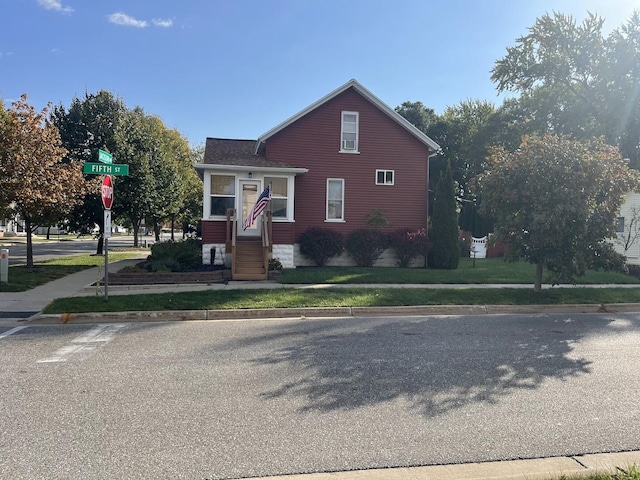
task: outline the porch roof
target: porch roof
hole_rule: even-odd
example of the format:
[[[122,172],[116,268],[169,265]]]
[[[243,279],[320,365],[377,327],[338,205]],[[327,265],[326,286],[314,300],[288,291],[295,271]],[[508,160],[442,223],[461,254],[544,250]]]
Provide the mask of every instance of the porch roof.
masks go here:
[[[262,148],[257,154],[256,151],[256,140],[251,140],[229,139],[207,138],[205,146],[204,165],[220,165],[250,167],[257,168],[261,167],[276,168],[291,168],[295,166],[267,159]],[[202,167],[204,170],[209,168]]]
[[[223,139],[211,138],[207,138],[205,148],[205,154],[204,163],[195,165],[195,168],[200,171],[201,178],[204,171],[222,171],[253,172],[289,174],[299,175],[308,172],[308,169],[288,165],[281,162],[270,161],[266,159],[263,150],[256,155],[254,151],[256,140]]]

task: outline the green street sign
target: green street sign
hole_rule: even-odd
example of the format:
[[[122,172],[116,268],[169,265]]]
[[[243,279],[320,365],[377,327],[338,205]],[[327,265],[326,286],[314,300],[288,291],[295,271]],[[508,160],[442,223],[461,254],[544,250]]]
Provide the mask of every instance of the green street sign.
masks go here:
[[[83,173],[88,174],[109,175],[113,175],[128,176],[129,168],[128,164],[112,164],[96,163],[92,163],[86,162],[83,167]]]
[[[99,153],[98,160],[103,163],[108,164],[112,164],[113,160],[113,155],[103,150],[99,150]]]

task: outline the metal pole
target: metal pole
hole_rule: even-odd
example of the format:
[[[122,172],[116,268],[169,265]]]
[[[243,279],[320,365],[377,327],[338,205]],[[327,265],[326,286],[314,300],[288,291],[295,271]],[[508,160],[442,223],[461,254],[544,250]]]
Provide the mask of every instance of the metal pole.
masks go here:
[[[105,266],[104,285],[105,301],[109,300],[108,299],[108,237],[104,239],[105,261]]]

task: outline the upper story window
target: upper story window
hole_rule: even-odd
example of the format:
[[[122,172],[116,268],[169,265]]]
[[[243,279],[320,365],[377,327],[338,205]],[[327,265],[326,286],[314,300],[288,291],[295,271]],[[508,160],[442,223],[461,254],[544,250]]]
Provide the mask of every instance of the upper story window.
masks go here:
[[[394,185],[394,170],[376,170],[376,185]]]
[[[327,193],[326,216],[326,221],[344,221],[344,179],[335,179],[329,178],[327,181]]]
[[[226,216],[228,208],[235,208],[235,177],[232,175],[211,175],[210,184],[210,216]]]
[[[271,184],[272,187],[271,192],[271,203],[270,208],[274,219],[288,219],[288,179],[284,177],[265,177],[264,180],[265,185]]]
[[[358,153],[359,120],[359,112],[342,111],[341,128],[341,145],[340,152]]]
[[[621,234],[625,232],[625,217],[621,216],[618,216],[616,220],[616,233]]]

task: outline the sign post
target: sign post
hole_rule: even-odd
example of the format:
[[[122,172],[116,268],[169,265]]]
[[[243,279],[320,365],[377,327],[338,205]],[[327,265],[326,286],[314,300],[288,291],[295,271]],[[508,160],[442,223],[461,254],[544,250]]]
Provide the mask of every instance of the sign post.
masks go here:
[[[104,282],[105,288],[105,300],[108,300],[108,241],[111,231],[111,207],[113,203],[113,185],[111,177],[113,175],[129,176],[129,165],[125,164],[113,164],[113,155],[103,150],[98,150],[98,159],[100,163],[96,163],[86,162],[83,167],[83,173],[88,174],[105,175],[102,184],[101,193],[104,209],[104,243],[103,247],[105,254]]]
[[[103,180],[102,184],[101,195],[104,208],[104,243],[105,261],[104,274],[105,300],[108,300],[108,239],[110,238],[111,222],[111,207],[113,203],[114,195],[112,180],[110,175],[106,175]]]

